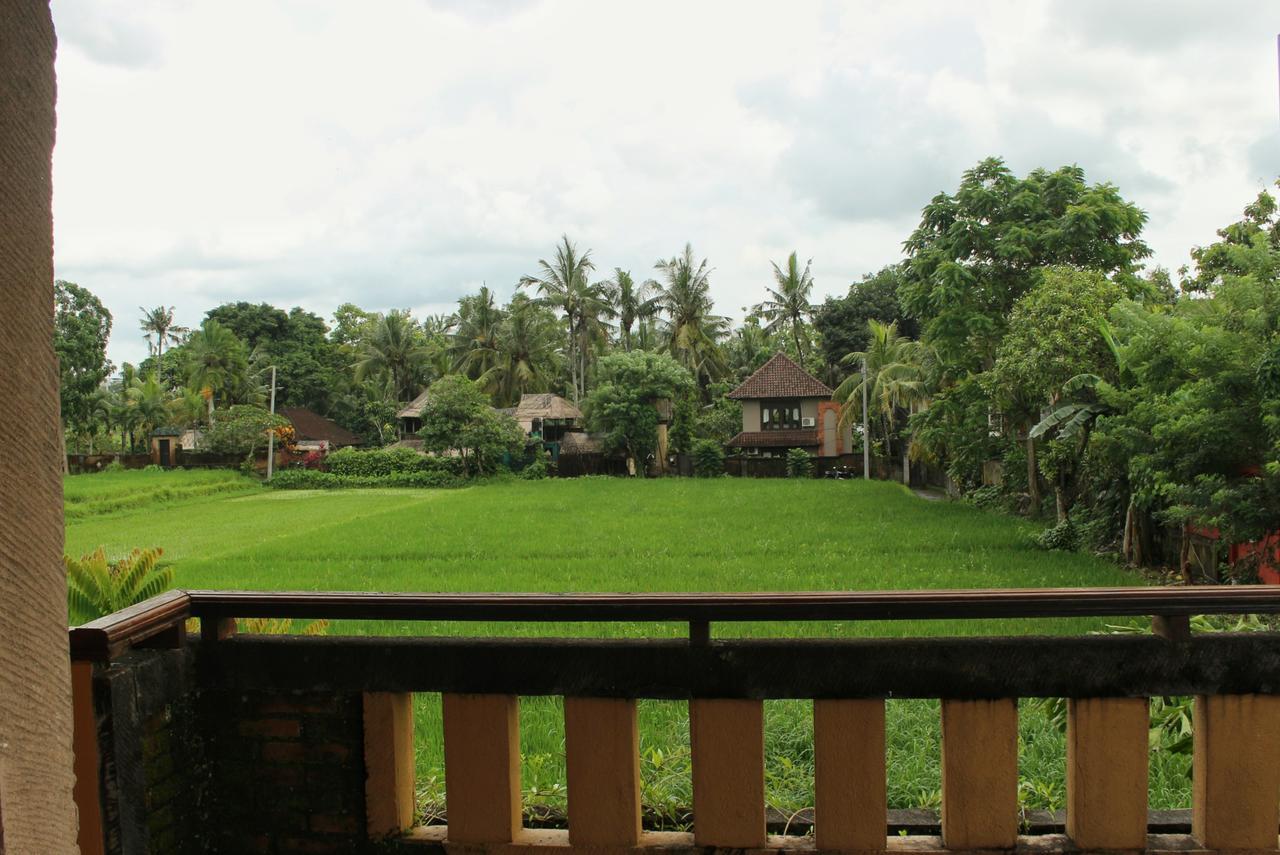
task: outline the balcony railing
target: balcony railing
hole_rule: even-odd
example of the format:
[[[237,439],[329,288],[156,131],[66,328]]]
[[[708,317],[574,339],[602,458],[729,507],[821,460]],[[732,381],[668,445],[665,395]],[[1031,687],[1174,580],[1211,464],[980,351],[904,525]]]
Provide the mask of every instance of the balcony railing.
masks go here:
[[[176,591],[70,631],[76,698],[77,792],[85,853],[188,851],[196,840],[210,852],[357,852],[374,845],[405,851],[454,846],[475,849],[692,847],[942,851],[1009,849],[1276,850],[1280,820],[1280,634],[1190,633],[1190,615],[1280,613],[1280,588],[1208,587],[735,594],[399,594]],[[711,639],[711,624],[730,621],[854,621],[1143,616],[1151,616],[1156,634],[883,639],[873,638]],[[903,838],[886,834],[885,706],[887,697],[941,700],[942,806],[938,835]],[[253,636],[235,634],[237,617],[379,621],[680,622],[689,624],[689,639]],[[679,699],[689,703],[693,802],[691,834],[642,830],[636,700]],[[777,698],[813,700],[815,792],[811,837],[769,836],[766,827],[763,700]],[[1067,698],[1066,819],[1058,833],[1019,835],[1017,699]],[[568,805],[566,830],[522,829],[518,716],[519,696],[563,696]],[[1148,812],[1148,697],[1195,695],[1193,809],[1185,833],[1159,833]],[[447,826],[414,828],[413,692],[442,692]],[[200,619],[200,640],[186,641],[188,619]]]

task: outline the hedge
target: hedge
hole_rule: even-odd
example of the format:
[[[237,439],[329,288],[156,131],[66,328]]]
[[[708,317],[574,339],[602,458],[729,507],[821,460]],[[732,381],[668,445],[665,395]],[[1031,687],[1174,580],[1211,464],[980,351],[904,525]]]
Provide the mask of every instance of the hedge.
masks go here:
[[[464,486],[467,482],[462,477],[443,471],[426,471],[394,472],[381,476],[347,475],[304,469],[286,469],[276,474],[269,484],[276,489],[331,489],[397,487],[422,488],[452,488]]]
[[[359,450],[348,447],[331,453],[325,460],[325,468],[329,473],[340,476],[377,477],[416,473],[443,473],[453,475],[463,475],[463,461],[456,457],[441,457],[424,455],[410,448],[398,448]]]

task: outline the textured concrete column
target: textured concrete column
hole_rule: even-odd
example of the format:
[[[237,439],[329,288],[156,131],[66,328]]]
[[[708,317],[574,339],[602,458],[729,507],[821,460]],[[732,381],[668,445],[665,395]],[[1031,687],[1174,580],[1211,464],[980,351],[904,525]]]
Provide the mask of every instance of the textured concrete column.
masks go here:
[[[414,778],[415,760],[413,738],[413,695],[409,693],[374,692],[363,694],[364,753],[366,776],[366,822],[368,835],[375,838],[395,835],[412,827],[415,795]]]
[[[728,848],[755,848],[766,843],[764,800],[763,739],[763,704],[757,700],[717,699],[697,699],[690,702],[690,723],[695,845]]]
[[[1194,707],[1193,782],[1193,834],[1207,849],[1273,850],[1277,848],[1277,830],[1280,820],[1280,697],[1268,695],[1229,695],[1225,696],[1197,696]]]
[[[885,743],[885,705],[882,699],[868,700],[815,700],[814,705],[815,818],[815,841],[818,849],[876,850],[885,847],[887,818]]]
[[[55,122],[54,35],[48,3],[37,0],[0,0],[0,366],[0,498],[0,666],[0,793],[4,845],[11,854],[76,852],[76,816],[73,802],[72,715],[65,581],[61,560],[63,543],[58,382],[52,346],[53,300],[51,161]]]
[[[569,841],[573,846],[636,846],[639,840],[641,828],[639,749],[636,700],[623,699],[565,697],[564,704],[568,798]]]
[[[452,843],[510,843],[521,827],[522,815],[520,776],[518,697],[510,695],[446,694],[442,696],[443,725],[445,749],[446,801],[448,820],[448,838]]]
[[[1011,848],[1016,844],[1018,823],[1017,800],[1017,704],[1012,698],[990,701],[968,701],[946,700],[942,701],[942,826],[944,845],[951,849],[992,849]]]
[[[1148,701],[1144,698],[1114,698],[1110,699],[1072,699],[1068,701],[1067,754],[1067,833],[1080,849],[1140,849],[1145,848],[1147,829],[1149,751],[1148,746],[1149,721]]]

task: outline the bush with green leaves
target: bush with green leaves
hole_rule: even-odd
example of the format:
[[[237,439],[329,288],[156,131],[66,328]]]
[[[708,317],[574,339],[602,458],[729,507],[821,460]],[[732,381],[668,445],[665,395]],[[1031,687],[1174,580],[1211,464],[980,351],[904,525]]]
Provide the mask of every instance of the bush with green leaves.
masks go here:
[[[1068,518],[1048,528],[1033,538],[1034,544],[1041,549],[1063,551],[1074,551],[1080,546],[1080,536],[1079,531],[1071,519]]]
[[[157,563],[162,553],[160,548],[136,549],[126,556],[116,560],[108,560],[103,548],[77,559],[64,556],[67,579],[69,621],[73,626],[85,623],[143,601],[168,590],[173,584],[173,567],[160,567]]]
[[[463,474],[463,461],[457,457],[424,455],[410,448],[395,448],[360,450],[349,447],[330,453],[324,461],[325,469],[334,475],[370,477],[415,472],[443,472],[455,475]]]
[[[268,444],[268,431],[291,427],[291,422],[279,415],[272,415],[266,408],[250,405],[234,405],[224,410],[218,411],[213,424],[205,430],[202,442],[203,450],[217,454],[251,455],[265,450]]]
[[[396,472],[385,475],[341,475],[333,473],[298,468],[281,471],[272,478],[270,485],[277,489],[332,489],[400,487],[407,488],[438,489],[461,487],[468,483],[460,476],[442,471],[424,471]]]
[[[503,458],[522,454],[526,437],[514,419],[493,409],[489,398],[476,383],[460,375],[449,375],[431,385],[430,395],[422,413],[422,427],[418,433],[426,450],[439,454],[456,453],[468,474],[483,476],[493,474],[502,464]]]
[[[719,477],[725,475],[725,467],[724,462],[725,456],[723,448],[719,441],[711,439],[693,440],[691,453],[693,470],[696,477]]]
[[[548,477],[547,465],[544,458],[540,455],[538,455],[520,471],[520,477],[525,480],[541,480]]]
[[[812,456],[801,448],[793,448],[786,451],[786,462],[787,478],[808,478],[813,476],[813,463]]]

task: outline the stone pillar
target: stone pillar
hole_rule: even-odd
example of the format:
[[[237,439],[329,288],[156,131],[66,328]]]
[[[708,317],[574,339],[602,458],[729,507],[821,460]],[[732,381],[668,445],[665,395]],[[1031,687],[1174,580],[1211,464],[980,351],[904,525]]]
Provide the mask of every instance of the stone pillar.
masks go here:
[[[53,295],[51,161],[55,123],[54,33],[48,3],[37,0],[0,0],[0,200],[0,366],[0,448],[0,622],[0,810],[7,853],[76,853],[76,818],[73,804],[72,713],[65,580],[61,559],[63,544],[58,381],[53,350]]]

